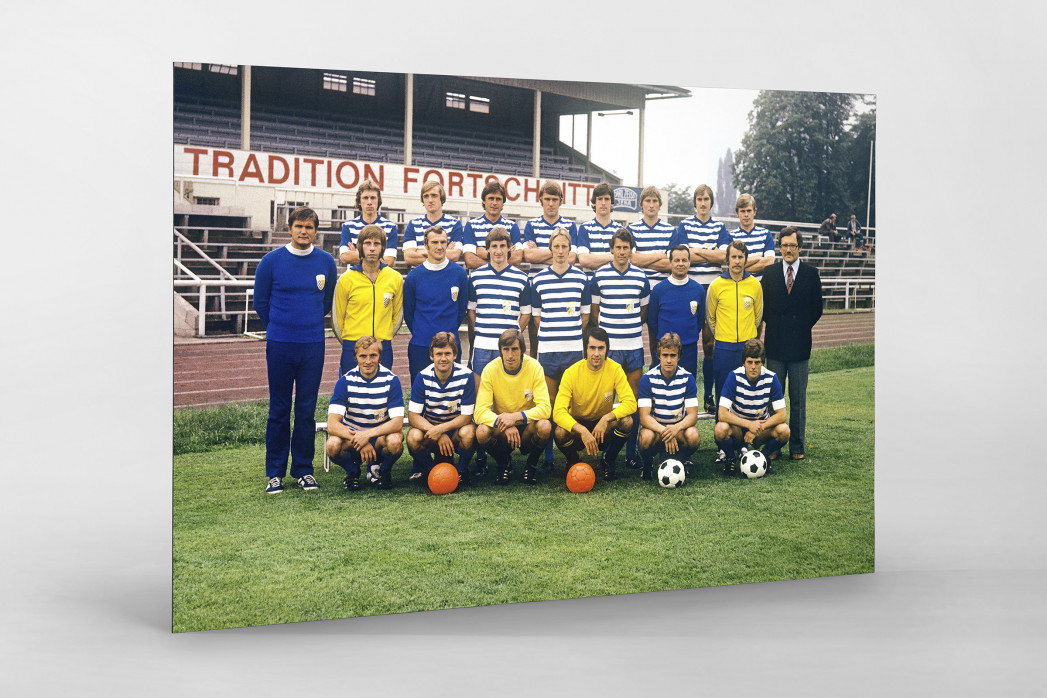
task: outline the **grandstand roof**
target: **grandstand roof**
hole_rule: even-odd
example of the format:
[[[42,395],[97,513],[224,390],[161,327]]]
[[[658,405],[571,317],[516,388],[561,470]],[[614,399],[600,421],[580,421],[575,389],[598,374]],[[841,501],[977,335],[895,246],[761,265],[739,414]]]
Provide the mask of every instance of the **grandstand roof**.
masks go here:
[[[607,109],[638,108],[646,101],[654,99],[691,97],[691,92],[684,88],[674,86],[564,81],[552,81],[481,77],[470,76],[465,79],[531,90],[539,90],[545,95],[555,95],[565,100],[549,100],[547,107],[554,108],[559,101],[562,105],[563,113],[576,113],[584,111],[595,111]]]

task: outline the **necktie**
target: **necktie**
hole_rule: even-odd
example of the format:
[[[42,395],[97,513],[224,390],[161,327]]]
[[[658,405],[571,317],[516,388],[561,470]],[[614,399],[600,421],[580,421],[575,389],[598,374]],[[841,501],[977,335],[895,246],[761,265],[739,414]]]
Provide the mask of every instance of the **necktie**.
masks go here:
[[[791,290],[794,282],[793,269],[790,264],[787,268],[787,279],[786,277],[787,293],[791,294]]]

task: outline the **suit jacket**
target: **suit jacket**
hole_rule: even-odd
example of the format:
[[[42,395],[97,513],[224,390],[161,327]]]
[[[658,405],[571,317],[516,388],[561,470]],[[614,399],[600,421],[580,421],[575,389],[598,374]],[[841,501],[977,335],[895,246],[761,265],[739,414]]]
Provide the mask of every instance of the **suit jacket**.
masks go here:
[[[804,361],[810,358],[812,343],[811,330],[822,314],[823,305],[820,275],[815,267],[800,261],[791,293],[786,290],[783,262],[777,262],[764,270],[761,283],[763,290],[763,318],[766,324],[765,335],[765,350],[768,358],[784,361]]]

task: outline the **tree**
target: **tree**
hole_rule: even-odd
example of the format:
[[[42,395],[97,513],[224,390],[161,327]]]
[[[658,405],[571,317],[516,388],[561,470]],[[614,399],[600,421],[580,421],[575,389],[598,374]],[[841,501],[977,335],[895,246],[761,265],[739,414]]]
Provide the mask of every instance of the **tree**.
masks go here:
[[[793,221],[821,221],[832,212],[842,213],[854,208],[852,185],[856,178],[855,150],[852,146],[854,135],[846,126],[853,118],[857,96],[852,94],[774,91],[759,92],[749,116],[749,129],[743,137],[741,149],[736,153],[733,169],[734,181],[742,191],[752,194],[756,199],[759,217]]]
[[[737,198],[737,191],[733,183],[734,179],[733,170],[734,160],[732,150],[728,147],[724,157],[718,160],[717,177],[713,215],[723,216],[733,214],[735,202]]]
[[[681,215],[685,216],[693,214],[693,201],[691,198],[694,190],[688,189],[686,185],[679,185],[675,183],[671,183],[660,187],[667,197],[666,207],[662,211],[667,215]]]
[[[875,142],[876,128],[876,114],[874,109],[858,116],[854,125],[850,130],[852,137],[848,145],[850,163],[846,180],[849,209],[842,212],[841,216],[845,223],[851,214],[856,215],[858,222],[863,226],[875,226],[875,168],[873,168],[872,206],[867,208],[870,185],[870,146]]]

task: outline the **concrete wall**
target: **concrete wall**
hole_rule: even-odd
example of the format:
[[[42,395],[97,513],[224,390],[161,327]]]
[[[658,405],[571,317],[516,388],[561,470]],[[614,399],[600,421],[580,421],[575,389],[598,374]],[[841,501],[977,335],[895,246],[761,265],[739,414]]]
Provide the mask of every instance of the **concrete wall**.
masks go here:
[[[176,292],[174,292],[174,335],[182,337],[193,337],[198,336],[198,330],[199,324],[198,319],[199,313],[198,309],[194,307]]]

